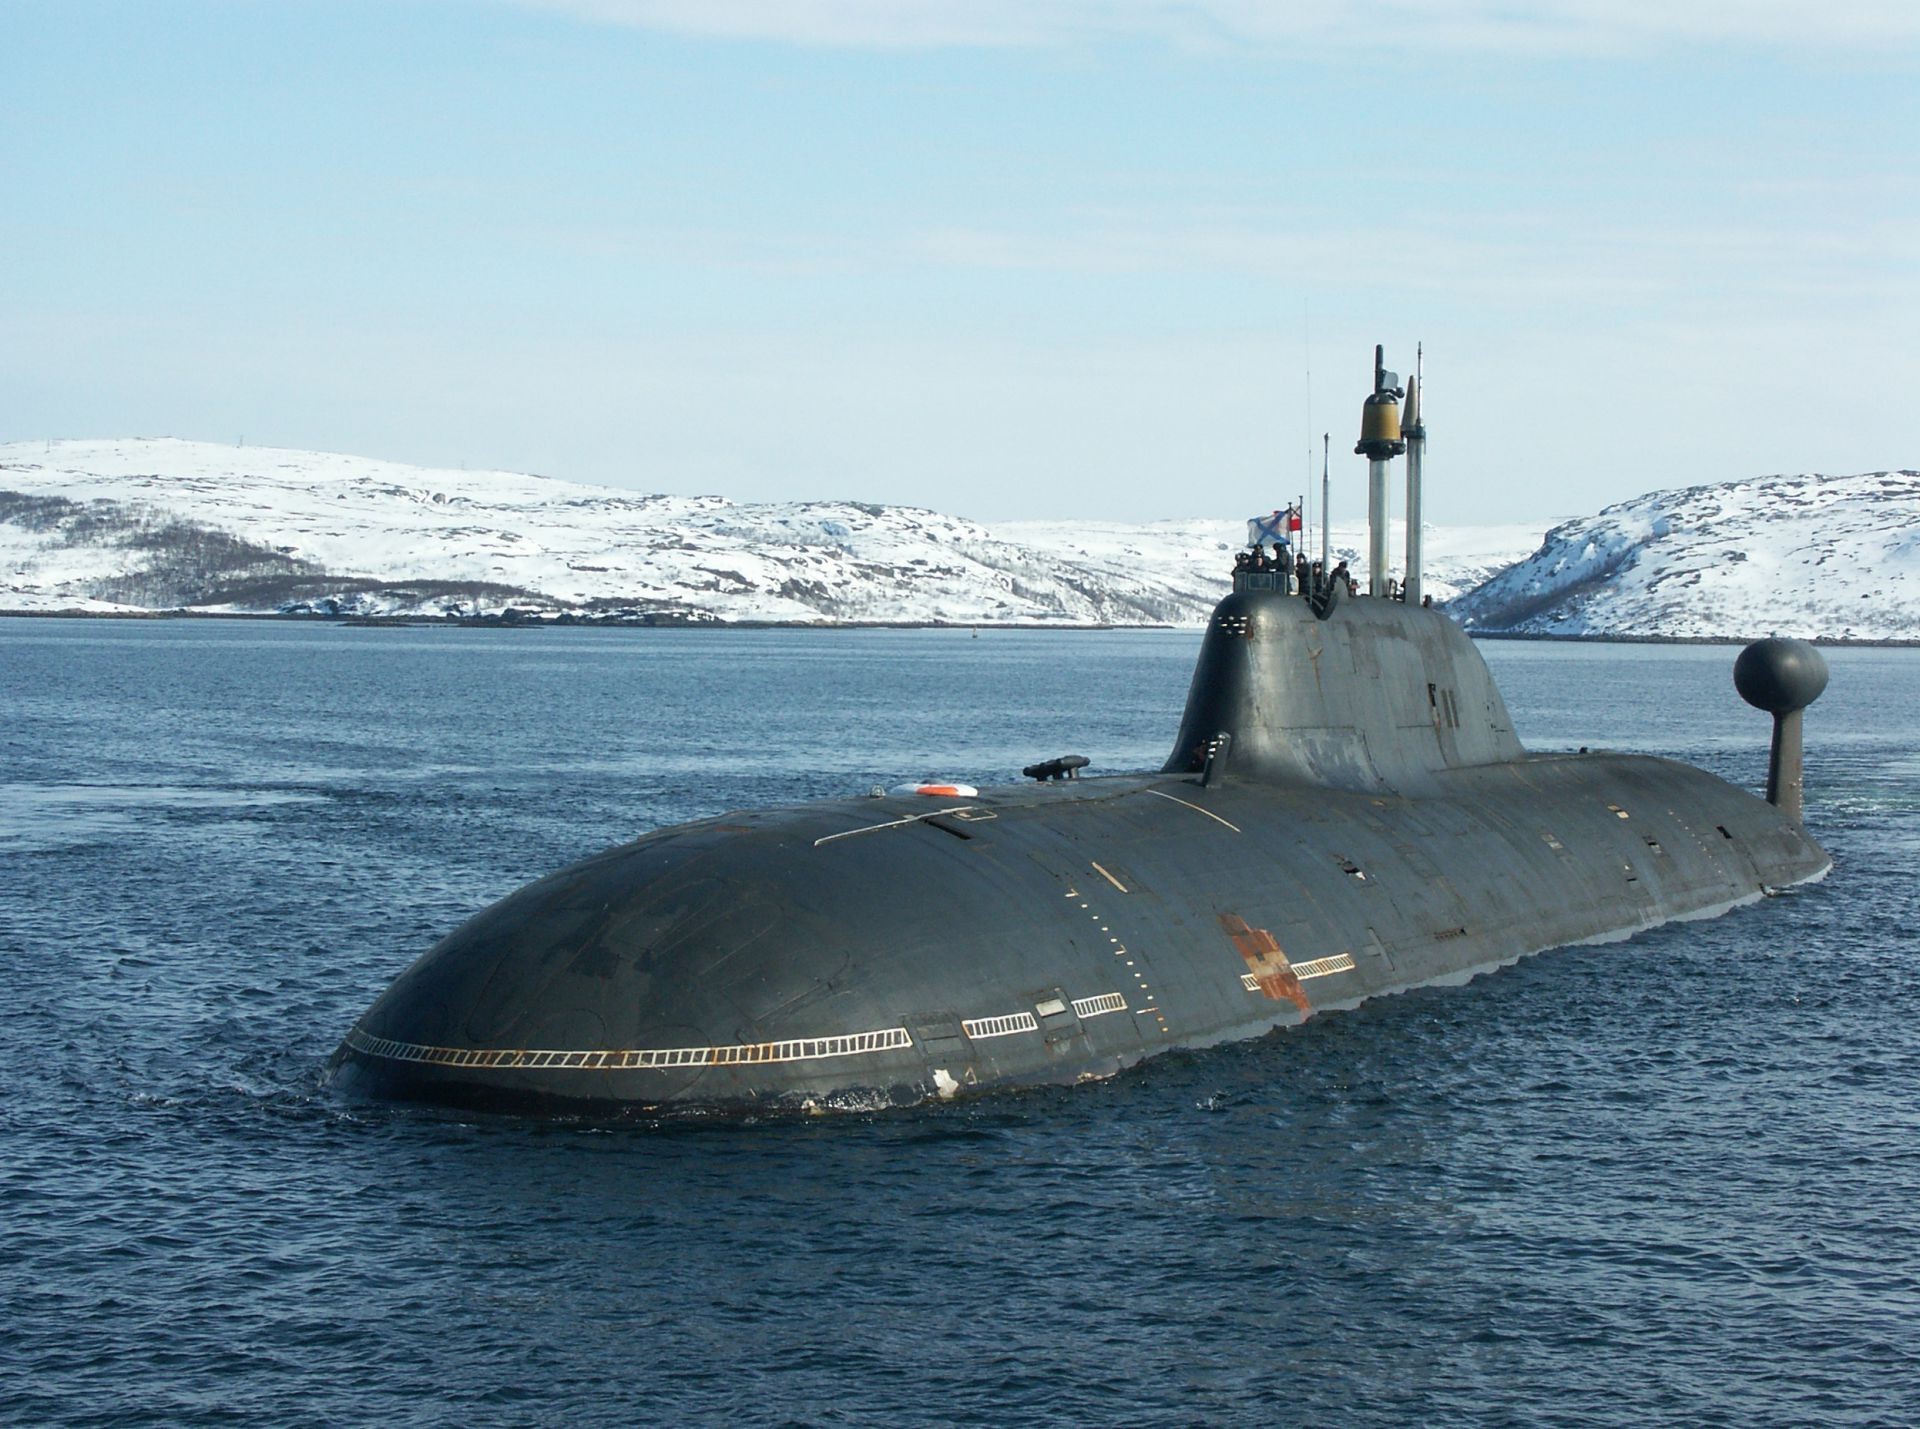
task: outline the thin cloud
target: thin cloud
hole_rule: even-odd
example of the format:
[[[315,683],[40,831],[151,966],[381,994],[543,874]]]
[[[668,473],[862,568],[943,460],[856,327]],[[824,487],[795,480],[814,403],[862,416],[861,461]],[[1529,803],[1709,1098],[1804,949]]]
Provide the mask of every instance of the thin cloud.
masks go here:
[[[1843,0],[1815,6],[1799,0],[1541,0],[1521,6],[1499,0],[1401,0],[1388,4],[1341,0],[993,0],[514,0],[522,4],[601,22],[718,38],[840,48],[899,49],[1055,47],[1140,39],[1190,49],[1254,50],[1316,47],[1520,54],[1598,55],[1660,52],[1695,44],[1835,53],[1862,52],[1909,63],[1920,54],[1920,13],[1911,0]]]
[[[1308,220],[1183,225],[1095,224],[1056,234],[962,227],[926,230],[904,240],[901,253],[928,266],[1105,275],[1218,271],[1327,284],[1362,282],[1433,295],[1476,296],[1490,302],[1567,301],[1682,301],[1703,289],[1703,274],[1747,290],[1837,299],[1875,295],[1888,300],[1911,298],[1917,286],[1908,227],[1894,221],[1854,228],[1624,227],[1587,224],[1573,232],[1535,217],[1511,212],[1465,226],[1347,228],[1330,235]]]

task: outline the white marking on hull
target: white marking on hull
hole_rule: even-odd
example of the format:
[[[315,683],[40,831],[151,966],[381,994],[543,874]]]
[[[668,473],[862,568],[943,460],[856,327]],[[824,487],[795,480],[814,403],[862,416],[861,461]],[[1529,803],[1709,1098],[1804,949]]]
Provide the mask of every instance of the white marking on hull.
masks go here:
[[[1304,962],[1289,964],[1288,969],[1297,980],[1303,981],[1353,969],[1356,965],[1352,956],[1346,952]],[[1243,988],[1250,992],[1262,991],[1259,980],[1254,974],[1248,973],[1240,977]]]
[[[1291,969],[1298,980],[1305,980],[1351,970],[1356,966],[1351,954],[1340,953],[1318,959],[1293,964]]]
[[[356,1028],[347,1034],[345,1045],[365,1055],[406,1062],[466,1068],[576,1070],[600,1071],[801,1062],[867,1054],[912,1047],[912,1039],[903,1026],[862,1033],[772,1042],[661,1049],[614,1049],[598,1050],[450,1048],[373,1037]]]
[[[1038,1030],[1038,1023],[1032,1012],[1023,1012],[962,1021],[962,1030],[970,1040],[978,1040]]]
[[[935,810],[918,815],[910,816],[827,835],[813,841],[812,846],[816,848],[837,840],[886,829],[905,826],[923,820],[944,815],[957,815],[969,811],[973,806],[964,805]]]
[[[1177,803],[1221,824],[1235,833],[1243,832],[1237,825],[1197,805],[1162,791],[1149,789],[1143,792]]]

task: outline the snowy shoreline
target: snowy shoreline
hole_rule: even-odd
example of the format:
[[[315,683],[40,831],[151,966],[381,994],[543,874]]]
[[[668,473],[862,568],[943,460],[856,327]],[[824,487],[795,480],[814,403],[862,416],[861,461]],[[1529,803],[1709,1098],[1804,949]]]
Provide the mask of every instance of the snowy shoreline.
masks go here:
[[[1030,520],[987,523],[924,509],[839,500],[750,503],[595,487],[524,473],[435,470],[340,454],[144,439],[0,444],[0,606],[11,612],[149,616],[155,613],[371,621],[835,628],[1201,629],[1226,589],[1246,521],[1200,516],[1145,522]],[[1833,643],[1899,647],[1920,640],[1920,472],[1896,470],[1850,475],[1769,476],[1655,492],[1558,525],[1425,526],[1424,590],[1469,632],[1494,637],[1717,644],[1774,632]],[[1364,585],[1365,530],[1348,522],[1333,527],[1331,548]],[[1405,528],[1394,526],[1388,549],[1400,551]]]
[[[0,619],[240,621],[321,624],[353,628],[552,631],[558,629],[617,629],[643,632],[700,631],[876,631],[967,630],[1001,632],[1123,633],[1148,630],[1179,631],[1200,635],[1199,627],[1167,624],[1104,624],[905,621],[816,622],[768,620],[653,622],[620,619],[459,617],[410,615],[362,616],[342,614],[173,610],[139,611],[103,611],[0,609]],[[1466,634],[1475,641],[1624,645],[1716,645],[1737,648],[1770,632],[1757,630],[1749,635],[1672,635],[1580,633],[1545,633],[1467,629]],[[1920,648],[1920,638],[1808,637],[1808,643],[1823,647],[1897,649]]]
[[[1092,520],[983,522],[924,509],[840,500],[750,503],[602,488],[520,473],[433,470],[356,456],[157,439],[0,444],[0,606],[45,609],[175,609],[361,615],[490,615],[509,608],[555,615],[847,625],[1203,626],[1230,579],[1234,552],[1245,546],[1246,520],[1210,517],[1131,523]],[[1428,586],[1438,601],[1469,590],[1539,546],[1537,526],[1428,528]],[[1364,533],[1336,525],[1336,559],[1357,560]]]

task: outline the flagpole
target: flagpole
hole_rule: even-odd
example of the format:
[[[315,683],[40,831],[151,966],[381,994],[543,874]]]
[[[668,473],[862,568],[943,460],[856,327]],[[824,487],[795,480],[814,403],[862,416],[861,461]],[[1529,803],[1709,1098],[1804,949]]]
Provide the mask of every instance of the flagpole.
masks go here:
[[[1302,492],[1297,497],[1296,514],[1290,526],[1296,570],[1305,554],[1309,528],[1306,523],[1306,494]],[[1306,594],[1306,582],[1301,581],[1299,594]]]

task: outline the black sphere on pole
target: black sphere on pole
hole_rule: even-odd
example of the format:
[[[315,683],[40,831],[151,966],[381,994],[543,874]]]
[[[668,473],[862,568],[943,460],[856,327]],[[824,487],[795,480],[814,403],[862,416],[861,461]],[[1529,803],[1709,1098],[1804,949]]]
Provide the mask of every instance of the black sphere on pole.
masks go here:
[[[1766,798],[1790,818],[1802,818],[1803,765],[1802,748],[1802,711],[1825,690],[1829,670],[1819,651],[1805,641],[1773,637],[1752,643],[1735,660],[1734,683],[1743,700],[1774,715]]]
[[[1749,644],[1738,657],[1734,668],[1735,687],[1746,702],[1777,716],[1805,708],[1817,699],[1828,683],[1828,666],[1819,651],[1806,641],[1774,637]]]

